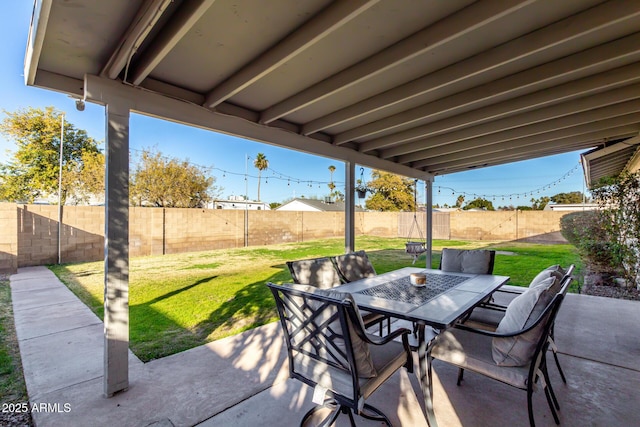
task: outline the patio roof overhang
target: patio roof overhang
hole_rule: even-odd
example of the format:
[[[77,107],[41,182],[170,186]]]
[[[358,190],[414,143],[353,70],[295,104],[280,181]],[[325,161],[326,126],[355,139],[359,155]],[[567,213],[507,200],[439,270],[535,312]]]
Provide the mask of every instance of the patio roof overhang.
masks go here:
[[[591,150],[582,154],[581,159],[587,185],[590,189],[597,185],[600,180],[604,178],[617,176],[626,171],[632,173],[640,170],[640,135],[620,141],[614,141],[606,144],[602,147]]]
[[[277,0],[267,2],[218,0],[36,0],[25,64],[26,83],[93,101],[84,81],[87,75],[115,83],[131,98],[154,95],[172,106],[160,112],[140,102],[133,110],[248,138],[420,178],[600,146],[609,141],[635,136],[640,129],[640,2],[634,1],[575,0],[559,2],[524,0],[480,2],[468,1],[353,0],[348,2]],[[188,120],[194,109],[200,110],[198,124]]]
[[[35,0],[25,59],[25,83],[106,105],[105,304],[105,395],[128,388],[128,159],[130,111],[345,161],[346,169],[346,248],[353,247],[353,188],[355,163],[425,180],[429,190],[433,176],[606,145],[607,141],[635,137],[640,130],[640,2],[633,0],[506,0],[502,1],[440,0],[303,0]],[[431,191],[426,192],[429,213]],[[427,233],[432,228],[427,214]]]

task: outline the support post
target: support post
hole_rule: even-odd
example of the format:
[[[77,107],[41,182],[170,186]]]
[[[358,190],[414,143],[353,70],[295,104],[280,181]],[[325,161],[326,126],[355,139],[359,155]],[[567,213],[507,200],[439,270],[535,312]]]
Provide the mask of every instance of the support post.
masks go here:
[[[128,388],[129,310],[128,299],[129,277],[129,117],[130,111],[127,102],[108,102],[105,107],[106,115],[106,146],[105,161],[106,167],[105,184],[106,188],[105,207],[105,266],[104,299],[104,394],[109,397]]]
[[[432,264],[432,257],[433,235],[433,188],[433,178],[429,178],[425,180],[425,198],[426,226],[426,268],[431,268]]]
[[[355,163],[351,161],[345,162],[345,253],[353,252],[355,247],[355,193]]]

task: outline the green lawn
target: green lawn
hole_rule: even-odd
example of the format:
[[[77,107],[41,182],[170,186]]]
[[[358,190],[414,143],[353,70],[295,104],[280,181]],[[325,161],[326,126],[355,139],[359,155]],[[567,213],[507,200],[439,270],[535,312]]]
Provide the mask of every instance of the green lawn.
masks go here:
[[[130,347],[139,358],[146,361],[172,354],[276,320],[274,301],[264,282],[288,282],[291,278],[284,262],[291,260],[339,254],[344,252],[344,239],[329,239],[309,242],[269,246],[134,258],[130,260]],[[439,250],[444,247],[475,248],[489,247],[506,253],[497,253],[494,273],[512,277],[512,284],[527,285],[537,272],[552,264],[577,264],[580,273],[579,258],[573,246],[451,241],[434,241],[434,268],[439,264]],[[96,262],[50,266],[54,273],[96,313],[103,318],[103,262]],[[410,256],[404,253],[404,239],[389,239],[370,237],[359,237],[356,242],[356,248],[366,250],[378,273],[412,265]],[[415,265],[424,265],[424,255]]]

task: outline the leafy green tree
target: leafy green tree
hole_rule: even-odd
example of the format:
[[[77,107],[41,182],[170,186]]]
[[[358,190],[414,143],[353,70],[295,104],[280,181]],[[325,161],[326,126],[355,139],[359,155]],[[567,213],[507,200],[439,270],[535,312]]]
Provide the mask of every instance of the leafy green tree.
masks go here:
[[[578,191],[574,191],[567,193],[560,193],[555,195],[551,197],[551,201],[558,204],[568,204],[583,203],[583,193]]]
[[[257,201],[260,201],[260,191],[261,177],[262,171],[267,169],[269,167],[269,163],[266,157],[263,153],[258,153],[254,161],[254,165],[258,170],[258,184],[257,197]]]
[[[105,174],[105,156],[100,152],[85,151],[82,155],[80,167],[76,167],[75,173],[71,173],[63,175],[63,187],[74,188],[74,199],[78,202],[86,203],[92,198],[98,199],[104,201],[105,182],[104,178]]]
[[[494,211],[495,209],[491,201],[487,200],[483,198],[477,198],[467,203],[463,208],[463,210],[476,209],[482,209],[490,211]]]
[[[204,168],[193,165],[188,162],[174,158],[166,158],[159,152],[153,153],[148,150],[143,150],[139,161],[135,166],[131,175],[130,198],[133,206],[145,206],[191,208],[202,207],[209,201],[219,196],[219,190],[214,184],[216,178],[208,176]]]
[[[533,210],[543,210],[547,204],[548,204],[551,199],[547,196],[544,196],[537,199],[532,198],[531,200],[532,206],[531,206]]]
[[[455,206],[458,208],[462,207],[463,202],[464,204],[465,197],[463,195],[459,195],[456,200],[456,202]]]
[[[8,163],[0,165],[0,200],[31,203],[37,198],[57,194],[60,169],[60,150],[61,128],[63,113],[50,106],[45,109],[37,108],[29,108],[12,112],[3,111],[7,115],[0,124],[0,131],[15,142],[17,147]],[[87,135],[86,131],[78,129],[71,123],[65,121],[63,140],[62,181],[61,204],[68,200],[77,203],[86,199],[92,194],[104,194],[104,172],[92,174],[90,184],[84,180],[90,177],[83,172],[86,166],[85,161],[104,163],[96,141]]]
[[[283,203],[275,202],[270,202],[269,205],[270,209],[274,210],[281,206],[282,204]]]
[[[390,173],[377,170],[373,170],[371,175],[373,179],[368,183],[368,187],[374,194],[365,201],[366,208],[370,210],[381,211],[412,211],[415,209],[414,196],[414,181],[408,178]]]

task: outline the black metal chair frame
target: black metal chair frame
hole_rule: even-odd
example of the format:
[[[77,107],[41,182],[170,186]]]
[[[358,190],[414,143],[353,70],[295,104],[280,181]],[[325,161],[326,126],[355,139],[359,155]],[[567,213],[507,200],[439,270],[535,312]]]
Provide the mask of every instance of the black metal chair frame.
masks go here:
[[[565,375],[559,361],[558,354],[557,356],[558,350],[554,340],[555,323],[554,321],[549,336],[549,342],[555,362],[563,383],[567,383]],[[560,292],[564,292],[563,296],[566,295],[567,290],[573,279],[572,274],[575,267],[572,263],[566,271],[561,280],[562,283]],[[504,312],[505,312],[507,307],[502,305],[496,304],[492,302],[482,304],[482,308]],[[519,295],[527,289],[524,287],[522,292],[521,292],[498,288],[495,292],[501,292]]]
[[[315,406],[304,415],[300,425],[303,426],[313,414],[323,407],[329,407],[333,410],[321,425],[331,426],[341,413],[348,414],[352,426],[355,426],[353,413],[365,418],[384,422],[391,427],[389,419],[378,409],[366,403],[359,408],[361,395],[360,384],[347,318],[351,320],[351,325],[358,336],[369,345],[383,345],[400,337],[407,355],[406,369],[413,373],[413,361],[407,337],[410,332],[408,329],[399,329],[384,337],[368,336],[361,327],[359,315],[350,300],[340,300],[327,296],[307,293],[290,287],[267,283],[275,299],[277,308],[287,347],[290,377],[316,388],[317,382],[297,372],[294,365],[294,352],[300,353],[330,367],[350,374],[354,399],[327,389],[328,398],[323,406]],[[338,319],[343,333],[339,334],[329,326]],[[321,315],[325,310],[335,311],[328,318]],[[295,317],[300,322],[300,326],[294,329],[292,321]],[[339,340],[345,344],[343,349],[335,344]],[[308,303],[313,300],[315,307]],[[374,415],[365,413],[365,409]]]
[[[354,281],[349,279],[344,271],[340,268],[340,264],[338,261],[338,259],[344,256],[348,256],[350,255],[361,258],[366,259],[367,263],[371,265],[371,268],[375,271],[374,267],[371,264],[369,260],[368,256],[364,250],[360,250],[362,251],[357,251],[337,256],[331,257],[331,261],[333,262],[342,282],[347,283]],[[360,279],[364,277],[360,277]]]
[[[335,257],[322,257],[318,258],[314,258],[296,261],[290,261],[286,262],[293,281],[297,284],[302,284],[315,286],[315,284],[309,283],[305,283],[296,273],[294,266],[296,262],[303,261],[318,261],[325,260],[330,263],[341,283],[342,284],[348,283],[348,280],[340,270],[337,264]],[[369,328],[371,326],[378,324],[379,326],[379,335],[383,336],[383,325],[385,320],[387,320],[387,333],[390,333],[390,320],[388,317],[372,312],[364,316],[365,327]]]
[[[370,264],[368,256],[364,250],[363,250],[332,257],[330,258],[335,268],[338,273],[343,284],[349,283],[355,280],[350,280],[340,266],[338,258],[351,255],[364,258]],[[387,334],[391,334],[391,318],[381,315],[377,315],[373,313],[370,313],[371,320],[365,319],[365,326],[368,327],[379,323],[379,335],[383,336],[383,326],[386,319],[387,322]],[[375,272],[375,268],[371,265],[372,270]],[[365,277],[360,277],[358,280]]]
[[[311,283],[304,283],[298,275],[295,270],[294,266],[296,262],[305,261],[317,261],[326,260],[332,267],[334,269],[339,280],[342,282],[342,278],[339,272],[336,267],[335,262],[329,257],[321,257],[317,258],[314,258],[302,260],[294,261],[287,261],[286,264],[288,268],[292,278],[295,283],[301,284],[305,284],[316,285]]]
[[[546,365],[546,357],[544,357],[548,349],[550,341],[548,339],[552,331],[556,316],[567,291],[563,289],[557,294],[553,298],[536,320],[536,321],[529,326],[521,330],[510,333],[498,333],[469,327],[463,324],[457,324],[455,327],[462,330],[495,338],[499,338],[514,337],[525,333],[535,328],[542,322],[548,319],[546,323],[531,360],[528,376],[526,384],[527,398],[527,403],[530,426],[534,427],[535,425],[532,402],[532,397],[535,385],[539,378],[538,372],[542,373],[543,386],[546,398],[556,424],[560,423],[556,410],[560,410],[558,402],[550,382]],[[464,374],[464,368],[459,367],[457,385],[460,385]],[[563,286],[563,288],[568,287],[570,279]],[[429,375],[431,370],[431,365],[429,362]],[[483,375],[487,375],[481,372],[477,372]],[[504,383],[512,386],[516,387],[512,384]]]
[[[487,273],[485,274],[492,274],[494,269],[495,259],[495,250],[486,250],[489,252],[490,256],[490,260]],[[442,269],[442,255],[444,252],[444,250],[441,253],[440,261],[438,269]],[[444,248],[444,249],[448,249],[455,250],[454,248]],[[471,251],[473,250],[468,250]]]

